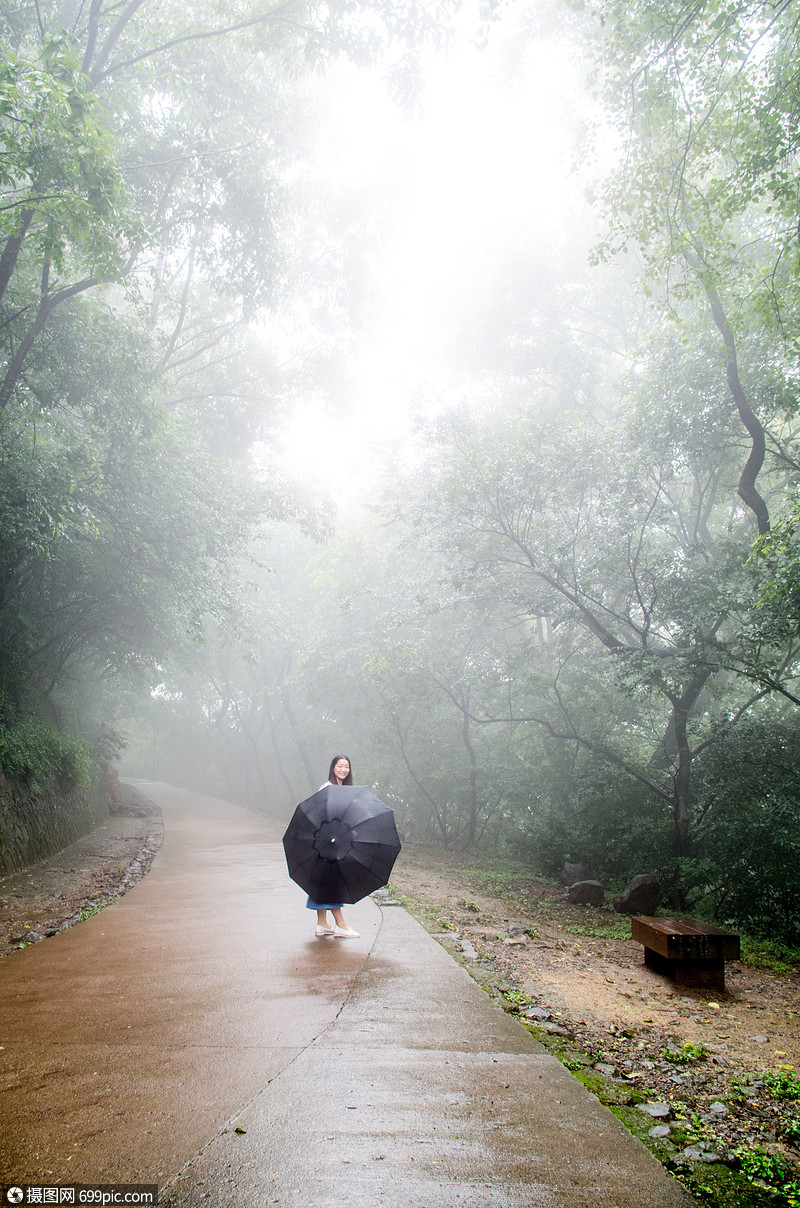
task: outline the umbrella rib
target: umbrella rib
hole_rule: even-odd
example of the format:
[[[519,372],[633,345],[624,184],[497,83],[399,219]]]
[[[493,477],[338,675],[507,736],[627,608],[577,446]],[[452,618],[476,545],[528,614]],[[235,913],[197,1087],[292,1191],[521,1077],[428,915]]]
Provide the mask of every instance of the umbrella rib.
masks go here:
[[[365,786],[327,786],[298,805],[282,841],[290,875],[309,895],[314,902],[356,902],[386,883],[400,848],[393,812]],[[331,823],[330,833],[319,834],[325,823]],[[330,847],[325,841],[326,836],[332,839]],[[334,860],[329,858],[332,851],[336,853]]]

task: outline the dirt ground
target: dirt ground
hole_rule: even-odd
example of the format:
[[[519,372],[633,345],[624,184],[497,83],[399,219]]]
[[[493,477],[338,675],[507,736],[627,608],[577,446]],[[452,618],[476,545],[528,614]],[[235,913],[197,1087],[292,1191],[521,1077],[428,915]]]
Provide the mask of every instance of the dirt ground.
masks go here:
[[[639,1099],[669,1107],[669,1115],[653,1114],[652,1126],[669,1130],[691,1154],[707,1161],[726,1159],[738,1145],[751,1144],[778,1152],[794,1164],[799,1160],[800,1104],[777,1101],[763,1077],[800,1076],[800,972],[780,974],[737,961],[727,962],[725,992],[681,987],[644,965],[642,946],[628,938],[630,921],[610,911],[569,905],[564,888],[524,877],[504,883],[501,894],[488,878],[453,856],[419,848],[403,851],[393,874],[392,887],[411,910],[480,982],[537,1029],[541,1039],[565,1046],[559,1054],[572,1068],[597,1069],[622,1092],[615,1101],[625,1103],[625,1086]],[[703,1055],[687,1061],[686,1042]]]

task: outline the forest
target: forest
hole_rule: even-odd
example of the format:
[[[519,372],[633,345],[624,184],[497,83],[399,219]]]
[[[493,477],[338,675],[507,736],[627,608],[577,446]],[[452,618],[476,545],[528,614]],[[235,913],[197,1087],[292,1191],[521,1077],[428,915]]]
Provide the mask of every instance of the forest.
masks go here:
[[[658,874],[674,907],[796,947],[800,912],[800,13],[780,0],[494,0],[225,0],[2,0],[0,4],[0,762],[4,785],[89,784],[107,759],[127,774],[195,787],[284,816],[319,784],[335,751],[395,809],[403,839],[515,857],[546,877],[579,860],[612,886],[642,871]],[[421,130],[448,61],[466,73],[459,130],[469,172],[437,199],[435,165],[414,184],[420,208],[441,223],[400,256],[417,284],[403,293],[385,250],[409,214],[411,180],[401,151]],[[352,162],[345,156],[348,88],[387,120]],[[431,287],[421,267],[448,234],[444,289]],[[512,99],[494,109],[476,83],[489,78]],[[557,142],[560,184],[542,150],[545,133]]]

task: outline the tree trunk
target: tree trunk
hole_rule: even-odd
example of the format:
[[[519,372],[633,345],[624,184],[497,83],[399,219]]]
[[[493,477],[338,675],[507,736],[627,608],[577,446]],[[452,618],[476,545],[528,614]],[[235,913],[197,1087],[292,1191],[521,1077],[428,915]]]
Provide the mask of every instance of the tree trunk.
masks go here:
[[[759,534],[764,536],[770,529],[770,519],[767,504],[756,488],[756,483],[765,458],[766,444],[764,428],[753,411],[739,377],[736,341],[718,293],[704,280],[703,285],[715,324],[722,337],[725,349],[726,379],[740,418],[751,438],[751,451],[741,475],[738,490],[739,496],[756,518]]]
[[[443,845],[446,850],[449,845],[450,839],[448,827],[446,806],[440,807],[417,777],[408,758],[403,734],[396,717],[392,716],[399,743],[401,755],[408,771],[417,788],[427,800],[431,808],[431,812],[441,835]]]
[[[268,804],[271,800],[270,788],[265,777],[261,763],[259,751],[259,745],[256,736],[252,734],[248,722],[242,715],[238,702],[234,700],[233,705],[245,742],[245,747],[249,750],[251,762],[254,768],[263,801]],[[251,779],[247,776],[245,784]],[[263,720],[261,727],[263,731]]]
[[[674,779],[675,792],[674,805],[674,817],[676,848],[677,855],[681,858],[690,856],[690,835],[689,802],[691,763],[691,753],[688,743],[686,720],[686,714],[682,711],[675,716],[675,733],[677,748],[677,767]]]
[[[0,411],[4,410],[8,404],[14,389],[22,374],[25,361],[36,339],[46,325],[53,310],[59,305],[70,298],[98,284],[98,278],[89,278],[51,294],[43,293],[35,319],[20,343],[8,367],[0,388]]]
[[[18,234],[8,238],[0,256],[0,301],[2,301],[11,278],[16,267],[21,247],[34,216],[35,210],[31,208],[22,212],[21,228]]]
[[[690,793],[693,756],[688,737],[688,723],[691,712],[711,674],[710,669],[701,673],[684,688],[680,696],[669,694],[673,712],[667,729],[674,747],[675,772],[673,777],[674,791],[673,807],[676,853],[679,858],[688,857],[691,852]]]
[[[290,803],[297,803],[298,795],[281,757],[277,731],[277,723],[266,703],[264,707],[267,714],[270,730],[270,735],[275,759],[279,774],[288,790],[288,799]]]
[[[302,737],[286,689],[282,686],[280,690],[280,697],[284,712],[292,732],[297,747],[300,754],[312,794],[319,787],[319,769],[316,770],[310,758],[305,741]]]
[[[477,763],[475,753],[470,737],[470,694],[468,689],[465,695],[462,713],[462,738],[468,754],[470,770],[469,815],[467,834],[467,843],[470,848],[474,845],[476,837],[478,813],[479,806],[477,788]]]

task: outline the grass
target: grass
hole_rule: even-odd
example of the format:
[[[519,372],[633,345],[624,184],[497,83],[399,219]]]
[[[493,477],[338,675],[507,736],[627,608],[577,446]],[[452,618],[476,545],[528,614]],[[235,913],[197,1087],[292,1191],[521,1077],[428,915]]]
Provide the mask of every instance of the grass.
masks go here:
[[[800,971],[800,949],[790,947],[770,941],[754,939],[742,933],[741,940],[741,961],[749,966],[767,968],[776,973],[783,975]]]
[[[773,1193],[777,1194],[790,1208],[800,1205],[800,1182],[795,1169],[781,1156],[756,1147],[741,1147],[735,1151],[735,1156],[744,1175],[753,1184],[766,1187]]]
[[[605,917],[601,914],[584,923],[564,921],[563,926],[564,930],[573,935],[597,938],[620,939],[629,939],[631,934],[630,919],[626,916],[611,916]]]
[[[104,900],[84,905],[80,912],[80,921],[84,921],[89,918],[99,913],[108,906],[119,900],[117,896],[103,899]]]
[[[763,1074],[762,1079],[774,1099],[785,1100],[795,1101],[800,1100],[800,1079],[789,1070],[771,1070]]]
[[[688,1064],[706,1059],[708,1055],[708,1048],[704,1043],[695,1044],[689,1040],[679,1049],[667,1046],[662,1050],[664,1059],[676,1064]]]

